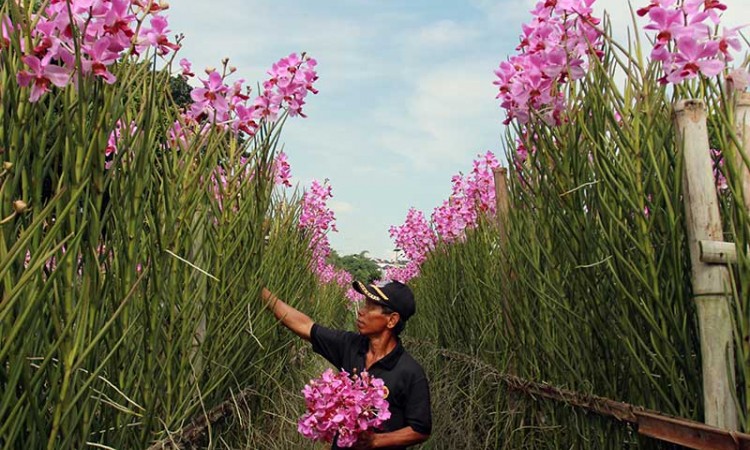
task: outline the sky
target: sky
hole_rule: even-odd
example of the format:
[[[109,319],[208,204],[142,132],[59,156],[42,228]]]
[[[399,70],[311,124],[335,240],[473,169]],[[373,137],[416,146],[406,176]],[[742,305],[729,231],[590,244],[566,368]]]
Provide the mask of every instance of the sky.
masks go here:
[[[410,207],[424,211],[427,216],[450,195],[452,174],[470,171],[474,157],[490,149],[503,161],[504,114],[496,98],[493,69],[515,52],[522,24],[528,22],[535,0],[307,0],[181,0],[173,2],[167,12],[172,32],[185,34],[181,55],[192,62],[196,74],[208,66],[219,67],[224,56],[238,69],[234,76],[251,81],[262,81],[271,64],[292,52],[305,52],[318,61],[318,95],[309,95],[304,110],[308,118],[287,121],[281,137],[292,168],[293,182],[304,188],[313,180],[329,180],[334,194],[328,205],[335,211],[338,231],[329,235],[332,247],[342,255],[368,251],[370,257],[391,258],[394,247],[388,232],[389,226],[402,224]],[[596,0],[595,7],[599,14],[605,9],[612,18],[616,37],[625,38],[630,15],[626,0]],[[726,25],[733,26],[750,23],[750,0],[727,0]],[[648,0],[634,2],[635,8],[647,5]]]

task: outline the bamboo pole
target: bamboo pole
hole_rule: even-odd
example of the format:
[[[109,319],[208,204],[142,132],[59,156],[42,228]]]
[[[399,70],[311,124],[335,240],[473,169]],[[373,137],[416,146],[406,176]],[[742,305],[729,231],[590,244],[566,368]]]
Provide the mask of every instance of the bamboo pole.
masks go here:
[[[745,208],[750,212],[750,168],[745,164],[741,153],[750,150],[750,93],[742,92],[737,94],[737,101],[735,109],[735,121],[737,132],[737,136],[742,144],[742,148],[738,148],[734,153],[735,165],[739,170],[742,190]]]
[[[744,163],[745,159],[742,156],[747,156],[750,151],[750,93],[744,92],[737,93],[737,99],[735,107],[735,123],[737,134],[741,147],[736,149],[734,153],[735,163],[735,167],[739,168],[740,180],[745,209],[745,213],[750,213],[750,167]],[[748,336],[747,316],[749,304],[746,297],[740,307],[740,318],[738,318],[741,332],[745,335],[741,338],[742,352],[742,370],[745,375],[744,386],[746,403],[750,392],[750,380],[748,380],[748,373],[750,373],[750,336]],[[750,418],[746,418],[745,427],[750,423]]]
[[[501,256],[507,264],[507,254],[508,232],[507,223],[510,206],[509,193],[507,182],[507,168],[503,167],[497,167],[493,171],[496,199],[496,216],[501,248]],[[508,342],[515,342],[515,332],[511,317],[510,306],[507,291],[502,294],[503,312],[503,318],[505,325],[504,331]],[[509,361],[509,369],[510,373],[515,373],[515,358],[513,354]],[[513,279],[512,268],[508,265],[506,265],[506,276],[508,280]],[[511,402],[511,406],[514,407],[514,402]]]
[[[734,360],[730,356],[734,354],[731,316],[728,301],[731,294],[728,269],[724,266],[705,264],[700,260],[699,240],[722,241],[722,230],[717,196],[713,175],[709,146],[705,104],[699,100],[684,100],[676,103],[674,109],[678,151],[682,151],[684,156],[683,190],[691,264],[691,274],[694,298],[697,308],[701,346],[704,411],[704,419],[707,424],[735,431],[739,425],[734,399]]]
[[[509,196],[507,184],[507,168],[503,167],[499,167],[493,170],[496,199],[496,215],[500,229],[500,233],[503,240],[505,240],[507,231],[505,222],[507,219],[509,208]]]
[[[200,315],[198,321],[195,323],[192,342],[190,350],[190,360],[193,365],[195,381],[199,380],[204,367],[203,354],[201,351],[205,338],[207,330],[207,316],[206,311],[208,307],[208,277],[197,271],[191,273],[191,282],[194,283],[196,295],[195,299],[200,305]],[[200,267],[207,267],[207,263],[203,246],[206,232],[205,228],[202,222],[203,218],[200,213],[196,211],[193,215],[194,235],[193,245],[191,251],[191,260]]]

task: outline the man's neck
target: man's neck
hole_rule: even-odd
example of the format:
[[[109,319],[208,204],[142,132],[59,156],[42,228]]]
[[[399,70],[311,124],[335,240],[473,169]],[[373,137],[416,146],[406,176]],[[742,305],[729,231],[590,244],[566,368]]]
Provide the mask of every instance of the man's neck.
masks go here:
[[[396,348],[397,344],[397,338],[388,332],[383,332],[381,334],[369,337],[369,347],[368,352],[376,361],[384,357]]]

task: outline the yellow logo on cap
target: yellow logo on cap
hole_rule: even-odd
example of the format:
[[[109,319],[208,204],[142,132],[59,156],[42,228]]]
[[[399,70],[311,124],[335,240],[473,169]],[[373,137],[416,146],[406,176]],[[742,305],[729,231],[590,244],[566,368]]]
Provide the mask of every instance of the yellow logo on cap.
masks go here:
[[[372,300],[377,302],[382,300],[384,300],[379,297],[376,296],[370,292],[362,282],[358,281],[356,281],[357,284],[360,288],[361,293]],[[378,292],[383,292],[379,290],[378,288]]]
[[[382,298],[384,300],[388,301],[389,299],[377,285],[371,284],[370,286],[378,292]]]

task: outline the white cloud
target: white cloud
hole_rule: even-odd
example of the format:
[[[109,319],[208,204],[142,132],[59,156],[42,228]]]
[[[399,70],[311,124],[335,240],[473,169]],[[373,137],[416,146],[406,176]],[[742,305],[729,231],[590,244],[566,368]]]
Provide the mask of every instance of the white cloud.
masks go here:
[[[213,2],[197,0],[184,0],[170,10],[173,32],[186,34],[183,52],[201,69],[207,65],[218,65],[221,58],[227,56],[240,69],[238,73],[250,80],[262,77],[264,72],[276,59],[289,53],[305,51],[319,60],[319,72],[324,72],[326,76],[320,80],[330,92],[335,93],[343,82],[371,77],[380,77],[388,68],[382,61],[380,55],[368,50],[376,48],[378,36],[383,34],[382,24],[376,21],[363,22],[355,17],[338,17],[334,15],[320,13],[312,17],[302,8],[293,8],[286,2],[271,3],[254,1],[224,0]]]
[[[502,24],[504,26],[510,25],[515,26],[520,34],[520,25],[529,21],[530,17],[529,12],[537,2],[536,0],[507,0],[503,1],[491,0],[469,0],[469,4],[482,11],[489,22],[494,25]]]
[[[389,110],[379,111],[377,119],[384,124],[380,140],[384,148],[405,158],[417,169],[424,169],[467,164],[466,156],[487,150],[478,146],[486,142],[488,135],[496,136],[499,129],[500,111],[495,102],[491,71],[494,63],[487,61],[483,63],[459,63],[435,67],[413,80],[413,90],[402,101],[405,109],[398,111]]]
[[[435,50],[444,49],[448,47],[463,46],[475,39],[482,33],[474,24],[461,24],[451,20],[444,19],[433,23],[419,29],[416,34],[413,44]]]
[[[335,200],[331,199],[328,203],[328,205],[332,211],[336,214],[337,217],[342,214],[350,213],[355,210],[354,206],[350,203],[345,201]]]

